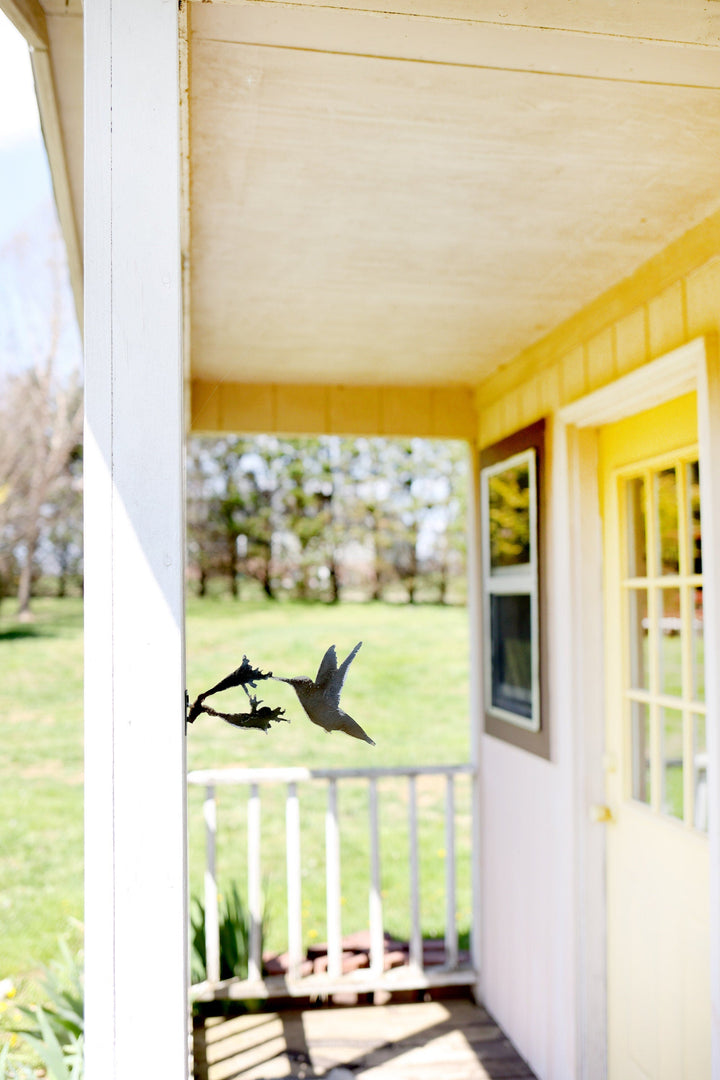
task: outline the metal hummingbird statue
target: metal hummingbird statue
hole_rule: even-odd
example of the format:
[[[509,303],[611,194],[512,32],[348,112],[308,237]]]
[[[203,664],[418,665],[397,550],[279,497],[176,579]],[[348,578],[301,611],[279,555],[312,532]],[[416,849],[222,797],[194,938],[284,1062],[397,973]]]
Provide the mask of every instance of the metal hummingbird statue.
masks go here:
[[[328,732],[341,731],[353,737],[364,741],[374,746],[375,742],[369,737],[359,724],[340,707],[339,701],[342,688],[348,668],[363,643],[359,642],[338,668],[335,646],[330,646],[323,657],[314,682],[309,676],[285,677],[273,677],[288,684],[294,688],[300,703],[310,720]]]
[[[273,679],[287,683],[294,688],[300,703],[310,720],[328,732],[340,731],[375,746],[374,742],[356,721],[339,706],[340,694],[348,668],[361,646],[360,641],[338,668],[335,646],[330,646],[323,658],[314,681],[307,676],[280,677],[253,667],[245,655],[240,666],[208,690],[201,693],[187,710],[186,724],[193,723],[201,713],[220,718],[237,727],[268,731],[272,722],[287,721],[284,708],[269,708],[247,688],[255,689],[258,681]],[[207,697],[238,686],[242,687],[250,703],[250,711],[235,713],[221,712],[204,703]]]

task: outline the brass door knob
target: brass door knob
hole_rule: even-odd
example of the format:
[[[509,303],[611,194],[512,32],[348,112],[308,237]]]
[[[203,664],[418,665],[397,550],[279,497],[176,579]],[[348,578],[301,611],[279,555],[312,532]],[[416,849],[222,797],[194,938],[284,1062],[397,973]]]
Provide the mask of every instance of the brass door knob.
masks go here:
[[[609,806],[602,804],[592,804],[589,809],[589,818],[592,823],[612,823],[615,819],[613,814]]]

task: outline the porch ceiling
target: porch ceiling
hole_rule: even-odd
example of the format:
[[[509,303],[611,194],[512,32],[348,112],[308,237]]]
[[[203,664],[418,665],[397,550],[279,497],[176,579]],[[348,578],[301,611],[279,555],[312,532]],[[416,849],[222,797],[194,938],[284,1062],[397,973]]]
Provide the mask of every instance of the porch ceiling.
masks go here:
[[[308,3],[250,2],[190,4],[191,257],[193,373],[201,378],[247,382],[380,383],[473,383],[481,380],[720,206],[720,6],[712,3],[503,3],[451,0],[385,4]]]
[[[187,7],[188,85],[181,110],[188,141],[185,246],[192,378],[209,382],[342,385],[476,384],[720,207],[720,4],[712,0],[549,0],[529,6],[524,0],[420,0],[356,1],[192,0]],[[57,118],[53,168],[57,191],[64,192],[63,228],[80,236],[82,219],[81,0],[0,0],[36,47],[49,55]]]

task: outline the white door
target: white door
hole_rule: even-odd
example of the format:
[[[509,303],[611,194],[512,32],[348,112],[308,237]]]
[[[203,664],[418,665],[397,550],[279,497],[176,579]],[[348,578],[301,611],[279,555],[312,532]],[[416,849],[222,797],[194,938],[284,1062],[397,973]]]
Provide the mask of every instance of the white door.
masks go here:
[[[607,825],[608,1071],[610,1080],[707,1080],[710,1076],[709,872],[707,836],[707,767],[704,683],[702,543],[695,395],[689,395],[601,429],[600,458],[605,573],[606,701],[606,795],[612,819]]]

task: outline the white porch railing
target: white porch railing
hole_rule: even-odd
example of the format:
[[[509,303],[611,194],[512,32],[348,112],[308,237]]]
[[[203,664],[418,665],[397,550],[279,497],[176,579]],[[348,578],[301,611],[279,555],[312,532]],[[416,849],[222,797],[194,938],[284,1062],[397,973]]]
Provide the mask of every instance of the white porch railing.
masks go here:
[[[459,775],[476,775],[470,764],[389,768],[309,769],[300,767],[251,769],[236,768],[193,771],[188,776],[188,783],[205,787],[204,814],[206,837],[206,861],[204,894],[207,980],[192,987],[194,1000],[265,998],[279,996],[303,997],[350,991],[361,993],[475,984],[479,976],[467,954],[459,954],[456,915],[456,843],[455,778]],[[248,979],[220,980],[219,922],[216,865],[217,810],[215,790],[217,785],[248,785],[247,838],[248,867],[247,872],[248,913],[250,921]],[[341,903],[340,830],[338,816],[338,787],[344,780],[368,780],[369,875],[369,965],[343,974]],[[383,918],[378,779],[405,777],[408,785],[408,818],[410,898],[410,929],[407,962],[387,969]],[[270,784],[286,784],[287,973],[273,976],[263,973],[261,933],[262,908],[261,871],[260,786]],[[327,971],[302,974],[304,957],[302,935],[300,809],[298,785],[311,781],[327,783],[327,802],[325,815]],[[445,925],[443,962],[430,965],[424,963],[420,895],[420,861],[416,781],[419,776],[445,776]]]

